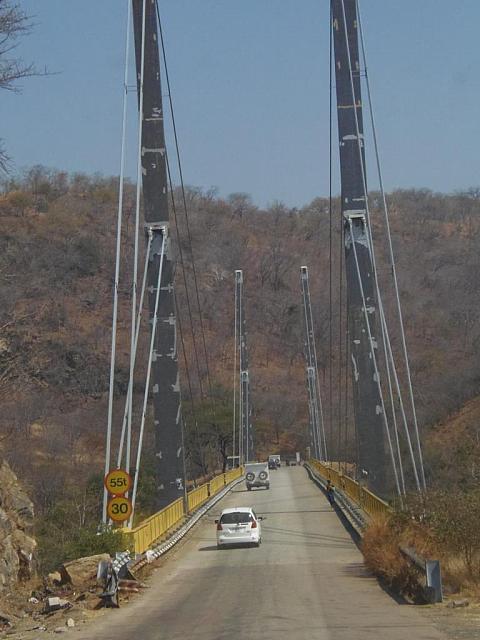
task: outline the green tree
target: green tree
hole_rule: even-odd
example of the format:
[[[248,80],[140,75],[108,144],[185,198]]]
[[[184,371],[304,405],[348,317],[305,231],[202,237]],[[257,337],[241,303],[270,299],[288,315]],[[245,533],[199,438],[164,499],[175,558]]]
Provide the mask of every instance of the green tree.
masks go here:
[[[233,416],[232,397],[230,392],[220,387],[213,390],[214,402],[210,399],[206,399],[202,402],[195,404],[194,414],[188,401],[184,402],[184,413],[186,428],[186,456],[189,468],[189,474],[193,480],[196,476],[209,474],[220,468],[224,471],[227,466],[227,460],[232,450],[232,422]]]

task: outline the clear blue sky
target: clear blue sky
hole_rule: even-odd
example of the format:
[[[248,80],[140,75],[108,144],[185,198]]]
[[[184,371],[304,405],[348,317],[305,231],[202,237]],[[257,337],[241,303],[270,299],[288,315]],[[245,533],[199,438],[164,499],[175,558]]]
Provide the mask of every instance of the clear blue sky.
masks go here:
[[[161,0],[161,6],[186,182],[198,186],[217,186],[222,195],[237,191],[249,192],[260,206],[278,199],[297,207],[328,191],[328,73],[329,1],[323,0]],[[480,43],[478,37],[480,2],[475,0],[362,0],[361,5],[386,188],[415,186],[450,191],[480,184],[478,144],[480,140]],[[18,48],[23,57],[59,74],[24,82],[22,95],[0,93],[0,135],[18,168],[37,163],[66,170],[118,174],[121,122],[124,38],[127,0],[20,0],[27,11],[35,15],[36,29]],[[130,94],[130,174],[134,176],[135,93]],[[374,187],[373,163],[369,162],[369,183]],[[339,189],[336,169],[335,192]]]

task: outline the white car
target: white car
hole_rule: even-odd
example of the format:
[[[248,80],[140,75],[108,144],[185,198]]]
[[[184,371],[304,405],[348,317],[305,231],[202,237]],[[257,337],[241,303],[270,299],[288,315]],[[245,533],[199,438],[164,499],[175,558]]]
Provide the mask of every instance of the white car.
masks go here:
[[[264,519],[256,515],[254,511],[251,507],[236,507],[223,510],[219,519],[215,521],[217,528],[217,546],[220,550],[228,545],[249,544],[259,547],[261,541],[261,526],[260,521]]]

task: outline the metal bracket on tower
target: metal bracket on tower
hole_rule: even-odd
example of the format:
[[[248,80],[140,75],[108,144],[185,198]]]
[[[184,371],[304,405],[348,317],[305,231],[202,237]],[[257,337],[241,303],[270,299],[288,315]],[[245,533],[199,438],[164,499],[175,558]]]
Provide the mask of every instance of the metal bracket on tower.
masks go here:
[[[366,220],[366,212],[363,208],[363,210],[347,210],[343,211],[343,217],[347,220],[356,220],[360,219],[363,222],[367,221]]]

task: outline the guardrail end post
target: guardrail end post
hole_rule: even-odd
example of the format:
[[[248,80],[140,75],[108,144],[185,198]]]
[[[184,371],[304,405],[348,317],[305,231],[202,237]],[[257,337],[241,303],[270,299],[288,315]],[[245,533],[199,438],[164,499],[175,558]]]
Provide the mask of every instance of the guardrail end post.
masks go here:
[[[427,590],[431,589],[433,601],[435,603],[441,603],[443,600],[443,594],[441,573],[440,562],[437,560],[426,560],[425,564],[426,578]]]

